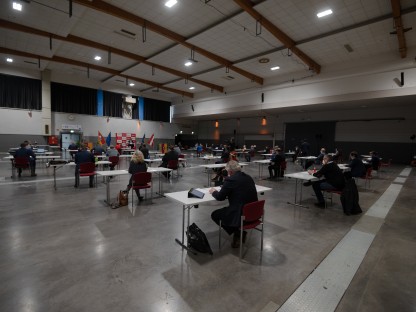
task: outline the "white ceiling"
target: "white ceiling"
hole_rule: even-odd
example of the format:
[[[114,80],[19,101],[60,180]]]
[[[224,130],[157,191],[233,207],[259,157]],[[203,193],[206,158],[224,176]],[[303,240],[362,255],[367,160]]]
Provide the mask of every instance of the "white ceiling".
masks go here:
[[[9,66],[39,70],[49,70],[85,77],[89,70],[89,78],[117,86],[124,86],[127,76],[131,82],[136,77],[134,90],[148,96],[157,90],[168,99],[172,99],[184,92],[194,93],[209,92],[212,88],[187,80],[185,75],[226,89],[250,82],[250,78],[236,72],[197,52],[198,48],[203,49],[231,63],[240,69],[264,79],[264,85],[277,78],[281,81],[290,80],[295,74],[304,76],[310,73],[309,66],[284,47],[281,41],[257,23],[252,16],[242,10],[235,1],[213,0],[178,0],[178,4],[169,9],[164,4],[165,0],[108,0],[102,1],[72,0],[72,17],[69,17],[69,0],[13,0],[23,4],[23,11],[19,12],[12,9],[12,0],[1,0],[0,5],[0,49],[0,63]],[[290,37],[304,53],[321,66],[323,73],[327,67],[368,58],[375,58],[389,54],[393,57],[400,58],[397,36],[389,34],[393,29],[391,0],[258,0],[253,2],[254,9]],[[401,0],[404,27],[414,27],[405,35],[408,48],[416,47],[416,4],[414,0]],[[196,51],[150,29],[149,23],[156,24],[194,46]],[[114,15],[115,9],[111,9],[112,15],[86,6],[103,3],[114,6],[122,10],[123,18]],[[64,39],[68,36],[73,36],[94,42],[95,47],[70,42]],[[112,48],[131,53],[145,59],[144,63],[113,51],[109,60],[109,52]],[[142,23],[127,20],[130,14],[148,21],[144,39]],[[5,22],[31,27],[28,32],[11,29]],[[318,19],[315,14],[330,7],[333,11],[332,15]],[[82,63],[81,65],[65,64],[49,58],[58,57]],[[147,61],[182,73],[178,75],[151,66]],[[86,70],[89,65],[114,70],[116,75],[97,69]],[[193,55],[196,61],[190,68],[183,65]],[[261,58],[269,58],[269,63],[258,63]],[[13,64],[5,62],[6,57],[14,58]],[[348,52],[344,45],[349,44],[354,52]],[[49,34],[63,39],[53,38],[51,48]],[[280,66],[280,70],[270,71],[272,66]],[[98,62],[94,60],[96,54],[103,58]],[[127,36],[122,30],[132,33]],[[163,87],[176,89],[170,91]],[[39,30],[44,34],[36,34]]]

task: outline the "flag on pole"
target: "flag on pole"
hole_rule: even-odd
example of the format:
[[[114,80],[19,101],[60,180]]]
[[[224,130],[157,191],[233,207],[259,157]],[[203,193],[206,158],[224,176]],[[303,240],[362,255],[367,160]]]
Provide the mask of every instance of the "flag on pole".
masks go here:
[[[153,147],[154,143],[154,134],[152,134],[148,141],[148,145],[149,145]]]
[[[100,131],[98,131],[98,138],[97,143],[101,145],[105,143],[105,139],[104,138]]]
[[[108,137],[107,135],[106,142],[107,146],[110,146],[111,144],[111,132],[109,132]]]
[[[145,135],[144,133],[141,143],[145,143]]]

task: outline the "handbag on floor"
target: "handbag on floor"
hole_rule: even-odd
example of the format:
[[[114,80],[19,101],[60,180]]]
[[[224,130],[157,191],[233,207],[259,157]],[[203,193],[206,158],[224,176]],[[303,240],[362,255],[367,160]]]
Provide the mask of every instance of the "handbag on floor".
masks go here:
[[[120,190],[118,196],[118,200],[119,206],[127,206],[128,204],[128,192],[124,191],[125,190]]]
[[[205,234],[195,223],[192,223],[188,228],[187,233],[186,231],[187,236],[188,246],[193,249],[199,252],[204,253],[208,253],[213,256],[213,253],[210,246]]]

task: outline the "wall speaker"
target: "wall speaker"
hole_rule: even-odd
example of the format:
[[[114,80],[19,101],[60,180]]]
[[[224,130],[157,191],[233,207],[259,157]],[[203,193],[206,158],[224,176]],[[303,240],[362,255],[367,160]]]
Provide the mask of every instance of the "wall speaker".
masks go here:
[[[195,106],[191,105],[192,110],[194,113],[194,107]]]
[[[261,96],[261,103],[265,102],[264,101],[264,93],[262,93]]]
[[[401,72],[401,75],[400,86],[404,86],[404,72]]]

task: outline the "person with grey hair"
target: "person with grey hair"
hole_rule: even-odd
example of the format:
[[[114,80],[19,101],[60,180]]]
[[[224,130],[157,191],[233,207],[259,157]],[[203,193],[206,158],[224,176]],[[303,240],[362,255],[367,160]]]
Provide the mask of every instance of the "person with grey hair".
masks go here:
[[[241,171],[241,167],[236,161],[230,160],[225,167],[228,173],[228,177],[225,178],[224,183],[219,191],[212,187],[209,191],[216,200],[222,201],[228,198],[229,206],[215,210],[211,215],[212,220],[219,225],[221,219],[222,228],[230,235],[234,233],[232,244],[232,248],[238,248],[240,243],[239,239],[240,235],[239,228],[241,215],[243,206],[248,203],[254,202],[258,200],[256,188],[254,181],[249,175]],[[243,242],[245,242],[245,231],[243,234]]]
[[[322,208],[326,207],[325,206],[325,200],[321,190],[343,190],[345,183],[345,179],[343,173],[336,163],[332,161],[331,156],[326,154],[323,158],[321,169],[316,172],[313,170],[308,170],[308,173],[318,178],[324,178],[317,181],[312,182],[308,181],[302,185],[307,186],[312,185],[314,191],[318,201],[315,206]]]

